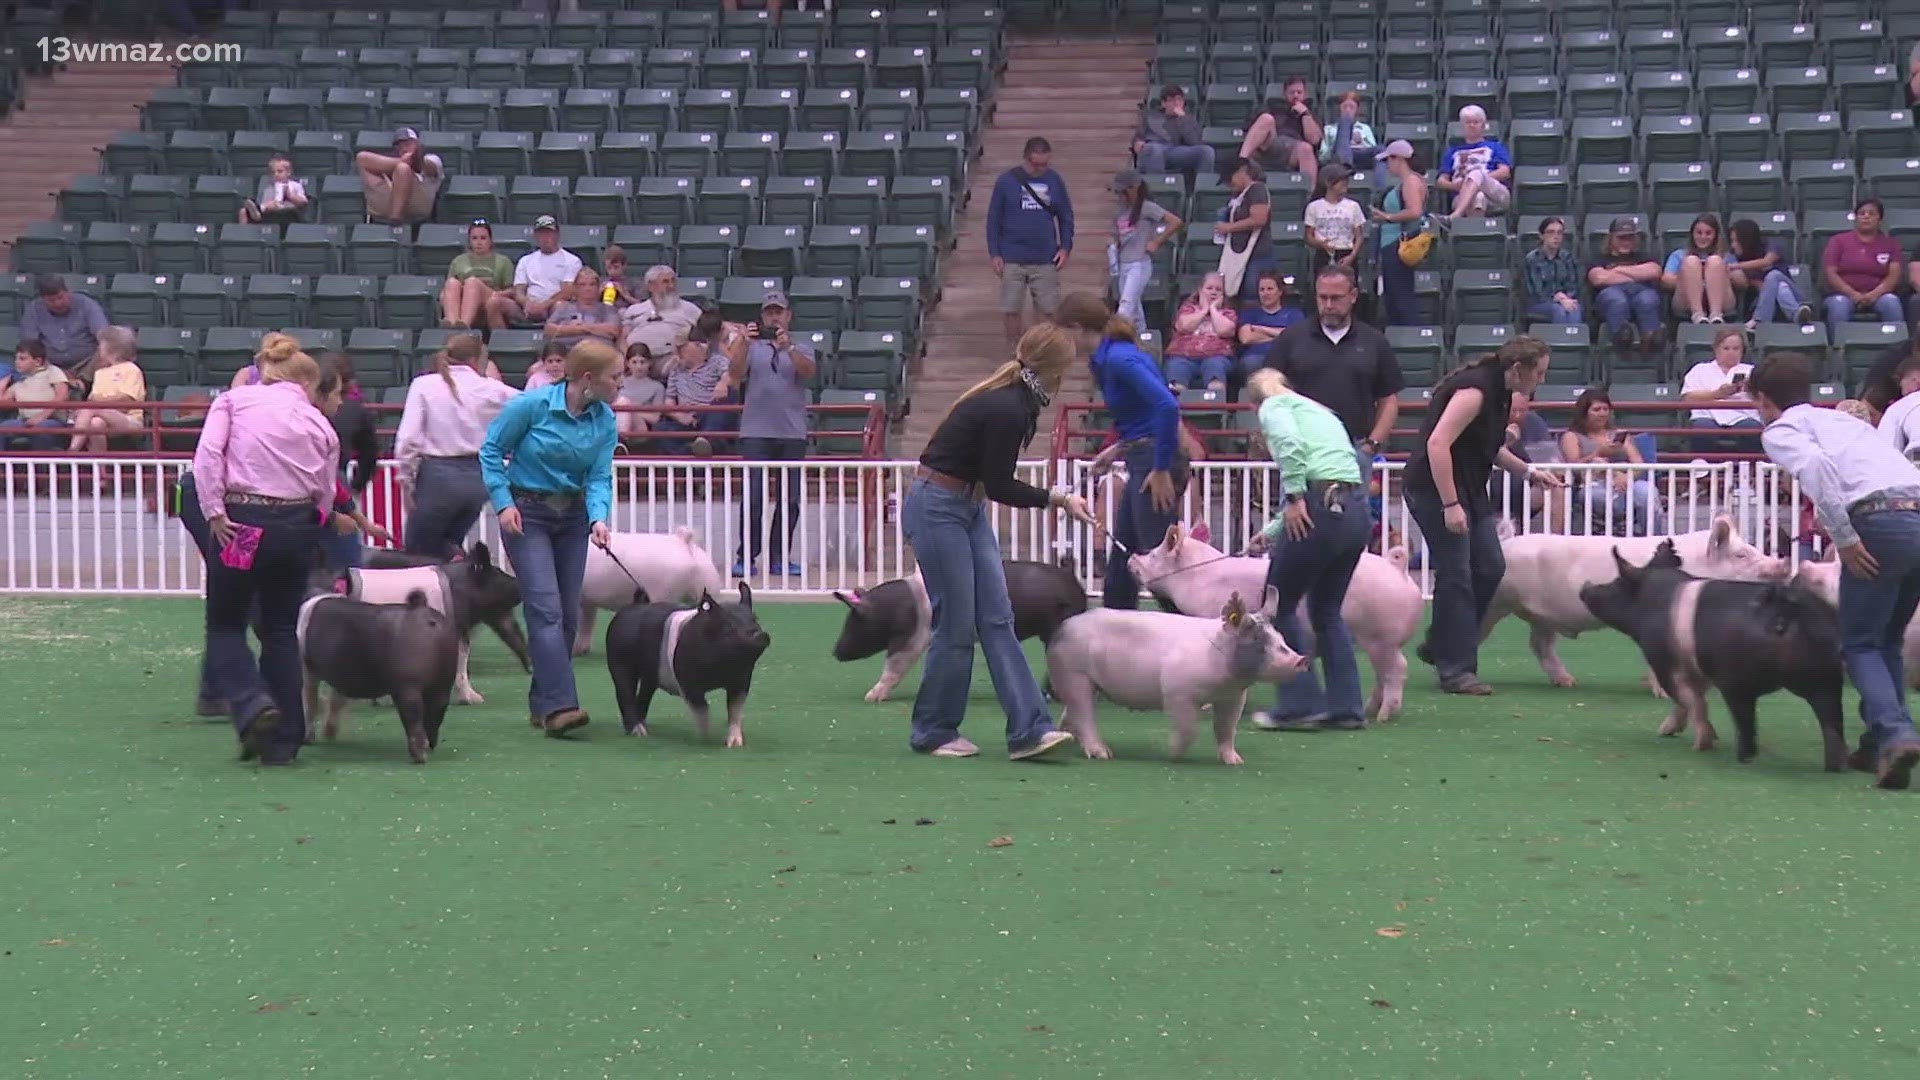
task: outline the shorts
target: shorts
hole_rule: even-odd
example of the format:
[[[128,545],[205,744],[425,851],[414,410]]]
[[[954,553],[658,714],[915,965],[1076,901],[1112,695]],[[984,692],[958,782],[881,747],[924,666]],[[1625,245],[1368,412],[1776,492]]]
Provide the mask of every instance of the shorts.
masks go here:
[[[1021,314],[1026,296],[1031,293],[1034,307],[1040,314],[1050,316],[1057,308],[1061,297],[1058,267],[1052,263],[1030,264],[1006,263],[1001,281],[1000,304],[1002,313],[1016,315]]]
[[[384,219],[391,205],[393,183],[390,177],[372,176],[363,179],[368,214],[377,219]],[[407,222],[421,222],[432,216],[437,190],[436,186],[423,182],[416,182],[410,193],[406,210]]]
[[[1506,184],[1484,173],[1480,173],[1481,185],[1476,200],[1479,205],[1475,208],[1488,215],[1504,212],[1511,205],[1511,192]]]
[[[1302,146],[1302,141],[1291,136],[1275,133],[1259,151],[1257,156],[1264,171],[1269,173],[1278,172],[1289,172],[1297,170],[1296,157],[1298,147]]]

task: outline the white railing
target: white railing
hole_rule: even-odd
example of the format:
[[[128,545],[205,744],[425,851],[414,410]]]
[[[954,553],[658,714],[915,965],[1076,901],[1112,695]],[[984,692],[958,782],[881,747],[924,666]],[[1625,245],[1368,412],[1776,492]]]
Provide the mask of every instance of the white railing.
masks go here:
[[[745,577],[758,590],[811,597],[869,585],[910,572],[913,563],[898,513],[917,464],[911,461],[711,462],[682,459],[623,459],[616,462],[614,527],[618,531],[657,532],[689,526],[725,575],[735,565],[750,477],[775,476],[802,488],[789,559],[801,567],[797,577],[779,573],[765,556],[767,534],[786,531],[788,512],[770,498],[762,519],[763,556]],[[165,507],[183,460],[50,459],[0,456],[0,593],[200,594],[203,568],[198,552]],[[1734,515],[1744,537],[1768,553],[1793,558],[1798,519],[1798,486],[1765,462],[1703,466],[1685,464],[1552,466],[1577,480],[1567,490],[1543,496],[1531,516],[1516,515],[1523,487],[1509,484],[1496,501],[1522,531],[1645,533],[1646,492],[1656,494],[1665,532],[1705,528],[1717,512]],[[1208,522],[1216,546],[1231,553],[1264,524],[1279,498],[1278,473],[1265,461],[1196,462],[1183,516]],[[1068,563],[1095,592],[1105,551],[1093,530],[1054,514],[992,506],[989,512],[1007,557]],[[1424,550],[1400,496],[1400,464],[1388,463],[1375,470],[1386,527],[1376,539],[1375,550],[1408,542],[1416,569],[1424,567]],[[1077,461],[1023,463],[1021,477],[1039,486],[1066,484],[1095,497],[1104,521],[1111,521],[1115,483],[1100,484]],[[369,490],[368,516],[398,533],[405,511],[388,465]],[[1583,480],[1609,487],[1624,475],[1629,496],[1588,501]],[[499,544],[491,515],[484,515],[472,538]]]

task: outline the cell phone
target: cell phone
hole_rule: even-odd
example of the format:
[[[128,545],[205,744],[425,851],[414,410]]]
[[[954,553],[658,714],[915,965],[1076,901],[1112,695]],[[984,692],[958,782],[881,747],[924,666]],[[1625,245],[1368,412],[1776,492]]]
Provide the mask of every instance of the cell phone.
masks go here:
[[[1747,378],[1747,373],[1736,373],[1732,379],[1732,384],[1736,386],[1743,386]]]

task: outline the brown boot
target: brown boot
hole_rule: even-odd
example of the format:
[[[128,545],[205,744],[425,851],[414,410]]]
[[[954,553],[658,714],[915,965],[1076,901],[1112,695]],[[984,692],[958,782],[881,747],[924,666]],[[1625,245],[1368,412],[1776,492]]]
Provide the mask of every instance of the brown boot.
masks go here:
[[[541,725],[548,736],[558,736],[582,727],[589,723],[589,717],[587,713],[577,708],[559,710],[547,716]]]
[[[1906,790],[1909,786],[1912,772],[1916,764],[1920,762],[1920,740],[1904,739],[1882,750],[1879,757],[1876,786],[1888,790]]]

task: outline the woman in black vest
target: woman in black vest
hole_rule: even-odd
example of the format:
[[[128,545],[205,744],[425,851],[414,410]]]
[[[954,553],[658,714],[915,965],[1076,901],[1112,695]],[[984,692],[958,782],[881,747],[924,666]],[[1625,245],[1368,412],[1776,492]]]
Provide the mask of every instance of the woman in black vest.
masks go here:
[[[1433,390],[1417,449],[1405,469],[1405,499],[1428,547],[1427,565],[1433,570],[1433,596],[1428,638],[1416,651],[1421,660],[1436,667],[1442,691],[1483,697],[1492,691],[1476,674],[1480,626],[1504,574],[1504,559],[1497,530],[1498,515],[1488,496],[1490,476],[1496,466],[1543,487],[1564,487],[1561,477],[1535,470],[1503,445],[1514,393],[1530,394],[1543,378],[1549,363],[1548,347],[1537,338],[1520,337],[1448,376]]]

